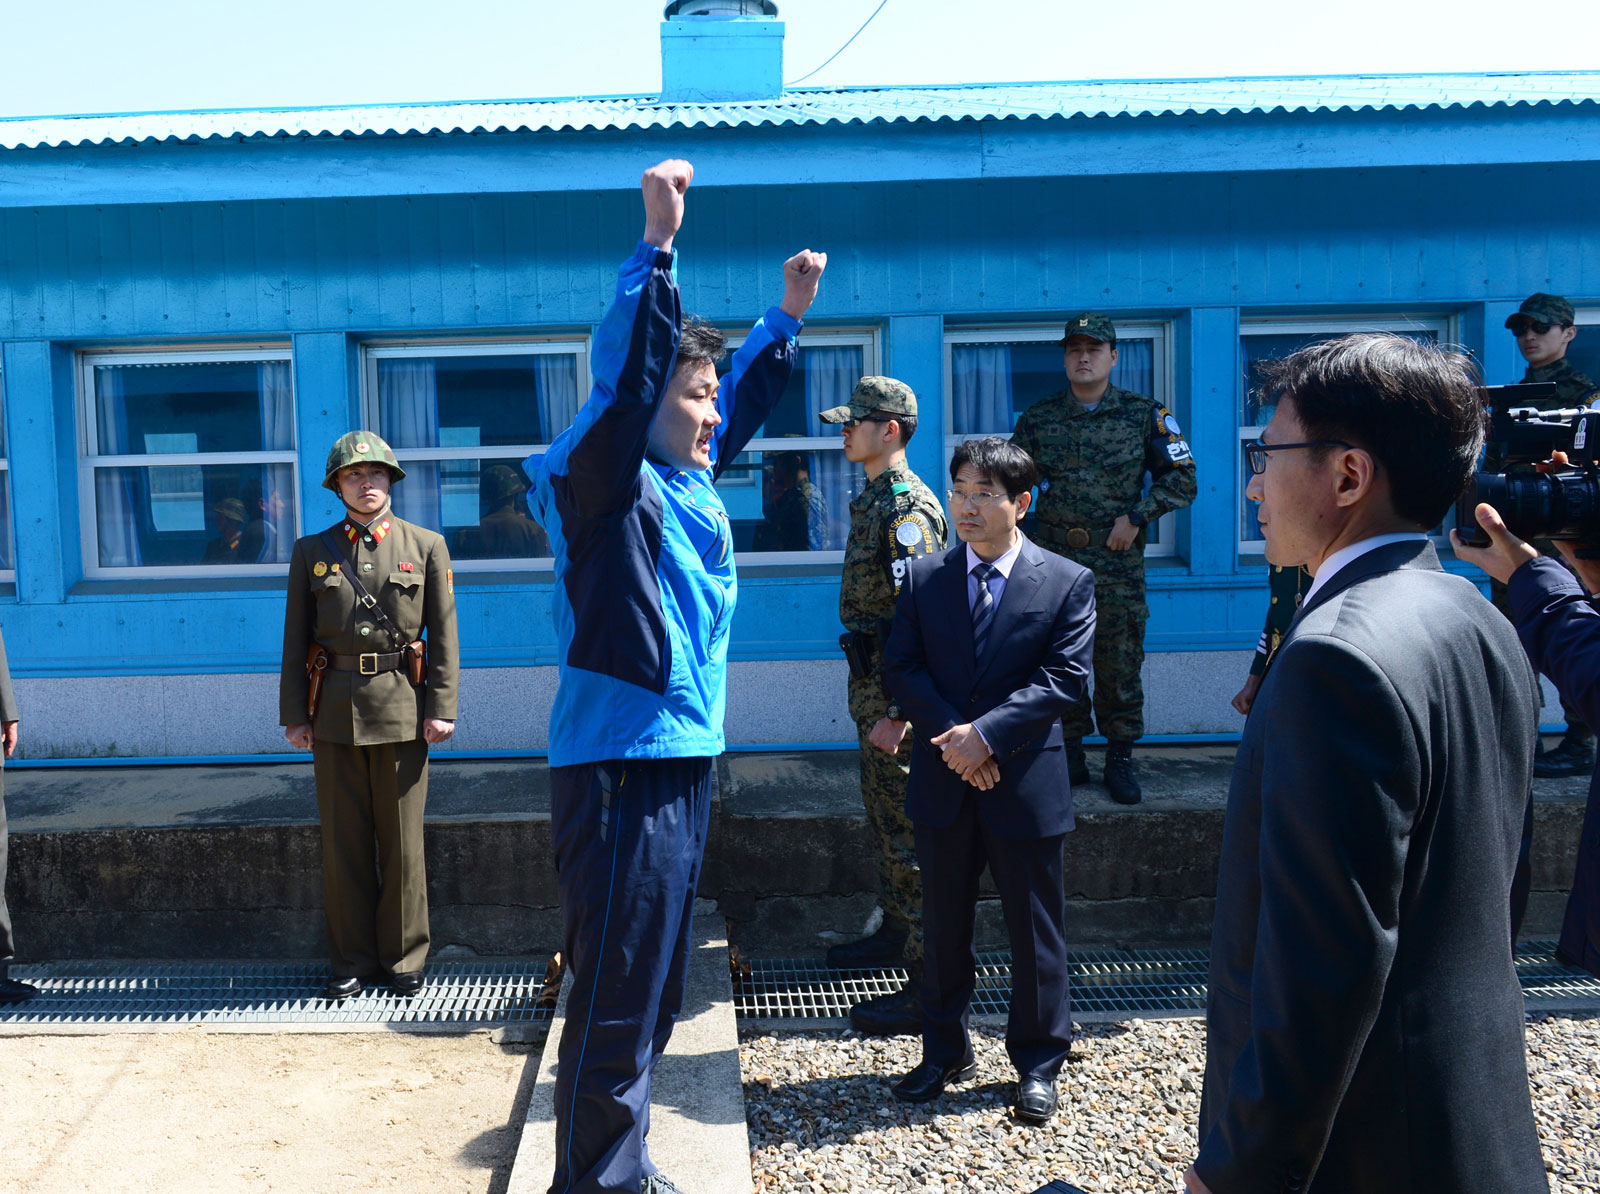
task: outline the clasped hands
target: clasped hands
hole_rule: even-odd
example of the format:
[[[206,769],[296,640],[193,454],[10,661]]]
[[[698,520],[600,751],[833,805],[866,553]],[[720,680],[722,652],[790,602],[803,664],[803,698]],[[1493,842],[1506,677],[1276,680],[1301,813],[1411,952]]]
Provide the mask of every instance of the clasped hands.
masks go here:
[[[956,726],[930,739],[931,744],[940,748],[946,765],[979,790],[988,791],[998,783],[1000,776],[998,765],[982,736],[971,723]]]

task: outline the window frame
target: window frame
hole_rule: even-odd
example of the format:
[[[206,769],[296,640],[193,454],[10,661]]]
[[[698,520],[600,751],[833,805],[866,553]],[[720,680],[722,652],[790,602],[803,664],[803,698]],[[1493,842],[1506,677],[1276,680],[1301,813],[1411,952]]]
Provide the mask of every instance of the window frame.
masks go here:
[[[1062,323],[1041,324],[1028,323],[946,326],[943,337],[943,405],[944,467],[947,472],[956,444],[991,433],[957,433],[953,431],[954,395],[953,346],[961,344],[1010,343],[1032,342],[1055,343],[1062,339]],[[1171,398],[1176,392],[1173,321],[1162,319],[1114,319],[1118,341],[1150,339],[1153,343],[1152,375],[1156,382],[1154,387],[1170,397],[1164,402],[1160,394],[1149,395],[1177,415],[1176,404]],[[1158,542],[1146,544],[1145,559],[1177,559],[1177,512],[1169,512],[1155,522]],[[1063,369],[1062,389],[1068,385]],[[1010,430],[998,434],[1009,440]]]
[[[0,455],[0,474],[4,474],[4,480],[7,497],[7,524],[0,532],[9,536],[11,541],[11,553],[13,566],[9,568],[0,568],[0,584],[14,584],[16,579],[16,541],[14,512],[15,494],[10,485],[9,455],[11,446],[10,437],[8,433],[3,436],[5,449]],[[6,408],[6,397],[4,373],[0,369],[0,426],[3,426]]]
[[[1254,335],[1315,335],[1336,336],[1359,332],[1398,332],[1434,330],[1437,346],[1446,347],[1459,343],[1459,313],[1417,314],[1398,313],[1369,316],[1346,314],[1312,317],[1302,316],[1241,316],[1239,322],[1239,340]],[[1236,375],[1232,411],[1239,446],[1234,455],[1235,478],[1233,528],[1236,555],[1250,562],[1264,559],[1265,541],[1244,539],[1243,519],[1246,506],[1245,489],[1250,479],[1242,445],[1260,436],[1266,425],[1245,425],[1239,421],[1248,378]],[[1436,544],[1447,541],[1448,525],[1445,536],[1430,536]]]
[[[360,343],[360,405],[362,425],[388,441],[380,422],[377,368],[379,360],[418,358],[551,355],[572,355],[577,361],[578,406],[580,411],[592,393],[591,353],[593,336],[587,332],[517,336],[374,339]],[[391,447],[402,466],[409,460],[440,462],[451,460],[514,459],[519,467],[528,456],[547,452],[552,444],[543,444],[416,448]],[[553,570],[554,560],[552,556],[451,560],[456,573],[503,573]]]
[[[291,471],[294,535],[297,540],[304,532],[300,485],[298,380],[294,371],[292,344],[271,341],[240,345],[151,345],[87,348],[76,351],[74,364],[78,428],[79,520],[83,574],[87,580],[150,579],[204,579],[286,577],[290,563],[101,566],[95,472],[97,468],[200,467],[225,464],[287,465]],[[155,365],[277,361],[290,363],[294,434],[291,448],[252,452],[99,454],[94,369],[99,366]]]
[[[799,349],[838,347],[862,347],[862,376],[877,376],[881,357],[881,328],[874,326],[849,326],[818,328],[808,326],[798,341]],[[736,553],[737,563],[749,566],[795,565],[842,565],[845,552],[841,549],[786,552],[764,552],[748,551]],[[828,436],[754,438],[739,453],[837,451],[843,459],[843,434]],[[731,353],[736,351],[754,325],[719,324],[718,328],[728,337]]]

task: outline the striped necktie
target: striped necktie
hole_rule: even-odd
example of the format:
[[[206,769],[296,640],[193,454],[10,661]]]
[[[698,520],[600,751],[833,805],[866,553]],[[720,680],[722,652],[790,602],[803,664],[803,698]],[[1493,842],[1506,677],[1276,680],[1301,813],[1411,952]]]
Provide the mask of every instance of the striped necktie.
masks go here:
[[[977,593],[972,610],[972,623],[975,652],[975,659],[981,659],[984,654],[988,632],[992,624],[996,604],[988,587],[988,580],[999,573],[991,564],[980,562],[971,570],[977,581]]]

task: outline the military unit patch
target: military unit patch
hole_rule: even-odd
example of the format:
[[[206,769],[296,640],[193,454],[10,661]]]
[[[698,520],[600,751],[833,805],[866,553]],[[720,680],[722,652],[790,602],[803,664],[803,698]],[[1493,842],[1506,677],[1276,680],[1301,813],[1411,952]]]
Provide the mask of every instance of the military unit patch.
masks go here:
[[[328,571],[328,565],[322,561],[317,561],[312,568],[313,575],[318,578],[325,576]]]

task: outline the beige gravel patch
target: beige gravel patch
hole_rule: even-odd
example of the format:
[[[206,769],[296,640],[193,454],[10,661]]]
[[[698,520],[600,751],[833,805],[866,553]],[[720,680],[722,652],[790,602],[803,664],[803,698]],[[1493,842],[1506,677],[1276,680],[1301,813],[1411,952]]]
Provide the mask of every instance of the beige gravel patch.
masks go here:
[[[5,1188],[18,1194],[80,1194],[87,1189],[132,1194],[262,1194],[273,1191],[418,1191],[481,1192],[503,1188],[513,1160],[532,1073],[528,1056],[539,1044],[495,1044],[487,1032],[438,1036],[403,1033],[313,1035],[212,1033],[196,1030],[182,1033],[0,1038],[0,1077],[6,1129]]]

